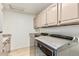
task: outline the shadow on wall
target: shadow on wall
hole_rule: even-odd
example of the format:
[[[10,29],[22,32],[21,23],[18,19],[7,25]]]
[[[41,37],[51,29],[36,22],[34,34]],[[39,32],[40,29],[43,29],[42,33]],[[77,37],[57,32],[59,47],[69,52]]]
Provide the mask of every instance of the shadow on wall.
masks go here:
[[[44,32],[56,34],[60,34],[64,35],[73,36],[79,37],[79,25],[72,25],[70,26],[66,26],[54,27],[42,28],[41,27],[40,32]]]

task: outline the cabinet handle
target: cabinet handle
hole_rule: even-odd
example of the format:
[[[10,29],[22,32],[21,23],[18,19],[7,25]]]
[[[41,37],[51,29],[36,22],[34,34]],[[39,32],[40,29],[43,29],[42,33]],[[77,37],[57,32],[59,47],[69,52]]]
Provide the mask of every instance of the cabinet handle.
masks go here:
[[[58,22],[61,23],[61,21]]]

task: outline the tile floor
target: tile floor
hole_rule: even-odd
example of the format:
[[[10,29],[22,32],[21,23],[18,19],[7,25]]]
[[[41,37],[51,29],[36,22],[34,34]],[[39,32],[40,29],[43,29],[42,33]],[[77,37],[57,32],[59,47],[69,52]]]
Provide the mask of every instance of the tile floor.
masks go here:
[[[21,49],[17,49],[15,50],[10,52],[9,56],[29,56],[30,55],[29,51],[30,53],[29,48],[19,48]]]
[[[12,51],[9,53],[9,56],[47,56],[38,48],[32,47],[30,48],[23,48]],[[61,53],[58,54],[58,56],[79,56],[79,44],[77,45],[72,47],[65,50],[62,50]]]
[[[38,48],[37,47],[37,51],[35,47],[30,47],[32,48],[23,48],[17,49],[13,51],[12,50],[9,54],[9,56],[45,56],[45,54]]]

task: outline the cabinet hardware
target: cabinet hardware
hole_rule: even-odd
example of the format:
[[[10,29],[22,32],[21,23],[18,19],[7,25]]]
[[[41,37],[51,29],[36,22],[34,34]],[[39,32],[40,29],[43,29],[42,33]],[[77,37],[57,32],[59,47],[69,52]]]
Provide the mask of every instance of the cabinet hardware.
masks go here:
[[[61,23],[61,21],[58,22]]]

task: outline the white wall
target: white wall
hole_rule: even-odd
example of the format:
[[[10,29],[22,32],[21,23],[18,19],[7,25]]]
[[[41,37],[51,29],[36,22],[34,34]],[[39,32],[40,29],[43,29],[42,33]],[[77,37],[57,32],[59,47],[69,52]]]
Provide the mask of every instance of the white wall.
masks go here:
[[[14,12],[10,11],[5,11],[4,14],[3,27],[3,32],[8,34],[12,34],[11,45],[11,50],[12,50],[25,47],[29,47],[29,33],[30,33],[34,32],[33,25],[33,19],[34,15],[24,14]]]
[[[54,27],[42,28],[41,27],[40,32],[45,32],[57,34],[67,35],[70,36],[74,36],[79,37],[79,25],[72,25],[70,26],[66,26]]]

